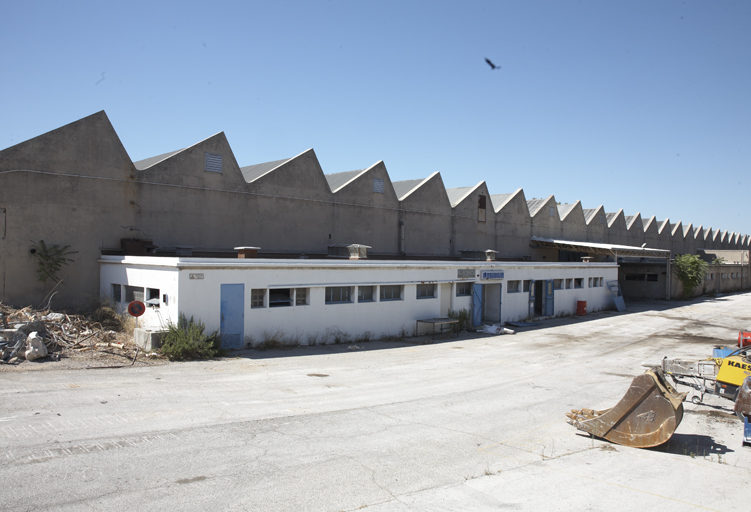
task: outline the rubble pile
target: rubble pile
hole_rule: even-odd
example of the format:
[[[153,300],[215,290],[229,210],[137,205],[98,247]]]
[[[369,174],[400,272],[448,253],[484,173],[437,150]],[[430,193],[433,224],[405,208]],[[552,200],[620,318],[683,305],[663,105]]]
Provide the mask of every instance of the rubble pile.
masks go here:
[[[18,364],[24,361],[59,361],[64,358],[86,357],[90,359],[109,360],[121,363],[132,359],[134,363],[140,350],[134,343],[131,335],[124,332],[123,320],[110,309],[100,308],[92,316],[76,315],[45,311],[38,311],[31,308],[16,309],[0,304],[0,364]]]

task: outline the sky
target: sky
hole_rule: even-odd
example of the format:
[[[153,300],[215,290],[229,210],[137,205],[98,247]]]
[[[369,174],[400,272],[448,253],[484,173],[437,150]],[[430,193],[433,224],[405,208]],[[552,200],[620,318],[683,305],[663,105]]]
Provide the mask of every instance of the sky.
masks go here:
[[[554,196],[559,203],[582,202],[582,207],[636,215],[751,235],[751,1],[695,0],[344,1],[80,2],[5,1],[0,22],[1,150],[104,109],[133,161],[191,146],[217,132],[225,132],[240,166],[288,158],[313,147],[326,174],[367,168],[382,159],[392,181],[424,178],[438,171],[448,189],[486,182],[492,195],[523,189],[527,199]],[[491,69],[486,58],[501,69]]]

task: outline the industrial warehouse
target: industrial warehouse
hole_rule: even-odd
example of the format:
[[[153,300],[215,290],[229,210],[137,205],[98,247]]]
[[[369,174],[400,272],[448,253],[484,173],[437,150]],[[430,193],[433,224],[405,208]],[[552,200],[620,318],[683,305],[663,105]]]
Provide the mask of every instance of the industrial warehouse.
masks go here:
[[[37,279],[36,241],[70,250],[71,263],[61,268],[54,307],[72,307],[98,296],[121,303],[139,297],[151,306],[143,322],[161,325],[181,313],[201,318],[209,327],[220,328],[224,317],[233,326],[221,328],[235,347],[281,325],[292,337],[338,329],[354,336],[364,334],[419,333],[418,319],[446,316],[450,310],[471,309],[476,324],[574,313],[578,301],[586,301],[589,311],[615,307],[607,282],[619,283],[624,296],[671,299],[683,292],[670,267],[672,256],[695,253],[722,263],[710,270],[705,285],[694,293],[749,290],[749,236],[637,213],[584,207],[580,202],[559,205],[554,196],[527,200],[522,189],[493,193],[485,181],[471,186],[446,189],[438,171],[422,179],[392,182],[383,161],[356,170],[325,175],[312,149],[272,162],[239,166],[223,132],[185,148],[133,163],[103,110],[0,152],[0,302],[33,306],[49,297],[50,287]],[[495,279],[482,279],[482,272],[493,270]]]

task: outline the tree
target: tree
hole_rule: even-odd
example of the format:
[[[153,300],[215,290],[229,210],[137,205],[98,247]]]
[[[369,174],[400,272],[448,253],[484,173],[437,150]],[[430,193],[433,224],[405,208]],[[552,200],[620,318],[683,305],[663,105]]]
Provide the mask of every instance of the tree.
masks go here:
[[[689,298],[695,288],[699,286],[703,281],[708,267],[708,264],[697,255],[685,254],[675,258],[674,265],[677,276],[683,285],[683,294],[684,298]]]

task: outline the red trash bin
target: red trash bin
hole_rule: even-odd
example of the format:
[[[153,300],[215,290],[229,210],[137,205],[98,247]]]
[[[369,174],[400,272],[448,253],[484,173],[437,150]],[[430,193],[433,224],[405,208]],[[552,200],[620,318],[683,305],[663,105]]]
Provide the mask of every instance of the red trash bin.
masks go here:
[[[577,301],[577,308],[576,312],[577,316],[585,316],[587,312],[587,302],[585,301]]]

